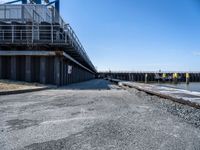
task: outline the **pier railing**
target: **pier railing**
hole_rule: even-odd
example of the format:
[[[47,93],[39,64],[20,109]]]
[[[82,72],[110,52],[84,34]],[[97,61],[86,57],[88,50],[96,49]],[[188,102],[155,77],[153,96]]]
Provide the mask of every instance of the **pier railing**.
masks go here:
[[[62,45],[71,46],[77,53],[81,55],[85,62],[95,70],[95,68],[90,60],[83,47],[81,43],[73,30],[70,25],[65,23],[62,18],[56,10],[52,7],[48,7],[44,5],[35,5],[31,4],[21,5],[18,4],[14,5],[5,4],[0,6],[0,44],[47,44]]]
[[[61,28],[59,24],[51,24],[44,22],[40,24],[32,24],[30,21],[30,24],[24,24],[16,22],[9,24],[2,22],[0,22],[0,44],[24,44],[28,45],[35,44],[41,44],[58,45],[62,45],[70,47],[78,53],[90,66],[94,67],[91,62],[85,51],[83,47],[72,28],[68,24],[63,28]]]

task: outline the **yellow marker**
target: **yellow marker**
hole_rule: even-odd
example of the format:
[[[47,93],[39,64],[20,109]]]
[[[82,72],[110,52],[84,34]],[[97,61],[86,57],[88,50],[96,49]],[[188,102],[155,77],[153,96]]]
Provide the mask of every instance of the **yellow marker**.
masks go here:
[[[189,73],[186,73],[186,84],[189,84],[190,77]]]
[[[163,73],[162,77],[165,78],[167,77],[166,73]]]
[[[186,73],[186,78],[190,78],[190,77],[189,73]]]
[[[174,73],[173,76],[173,78],[178,78],[178,73]]]

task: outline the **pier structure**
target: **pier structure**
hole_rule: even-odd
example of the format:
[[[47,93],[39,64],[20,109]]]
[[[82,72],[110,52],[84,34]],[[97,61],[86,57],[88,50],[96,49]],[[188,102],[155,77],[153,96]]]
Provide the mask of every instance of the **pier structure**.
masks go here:
[[[11,4],[9,3],[0,5],[0,79],[7,79],[31,82],[36,82],[44,84],[66,85],[71,83],[85,81],[94,78],[97,71],[92,63],[78,38],[70,25],[61,18],[59,14],[59,0],[51,2],[46,0],[44,4],[39,0],[34,3],[32,1],[28,3],[22,0],[23,4]],[[55,3],[55,6],[50,4]]]
[[[200,82],[200,72],[113,72],[109,71],[107,72],[99,72],[98,75],[99,78],[109,78],[122,80],[127,81],[144,82],[152,82],[161,81],[165,82],[169,81],[173,81],[173,77],[176,77],[177,82],[187,82],[188,84],[189,80],[191,82]]]

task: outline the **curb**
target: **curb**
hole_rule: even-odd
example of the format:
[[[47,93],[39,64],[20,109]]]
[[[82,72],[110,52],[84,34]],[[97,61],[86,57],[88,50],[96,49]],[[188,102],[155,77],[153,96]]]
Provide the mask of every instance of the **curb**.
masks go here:
[[[194,102],[189,101],[182,98],[177,98],[170,95],[162,94],[158,92],[151,91],[146,89],[142,89],[138,87],[134,86],[131,86],[131,87],[136,89],[140,91],[142,91],[150,95],[154,95],[161,98],[168,99],[170,100],[181,104],[190,106],[195,108],[200,109],[200,105]]]
[[[195,108],[200,109],[200,105],[197,103],[186,100],[182,98],[177,98],[171,95],[161,94],[161,93],[149,90],[140,88],[140,87],[124,83],[122,83],[124,82],[119,80],[113,79],[107,79],[112,82],[113,82],[126,86],[137,89],[138,90],[146,93],[150,95],[154,95],[161,98],[168,99],[170,100],[181,104],[190,106]]]
[[[42,88],[28,89],[16,90],[6,91],[2,91],[0,92],[0,96],[3,95],[19,94],[33,92],[40,91],[44,90],[51,89],[51,87],[42,87]]]

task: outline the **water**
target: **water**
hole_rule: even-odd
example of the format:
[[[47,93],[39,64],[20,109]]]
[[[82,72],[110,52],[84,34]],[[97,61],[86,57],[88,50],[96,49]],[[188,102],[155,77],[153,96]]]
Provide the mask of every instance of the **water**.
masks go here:
[[[177,88],[191,91],[195,91],[200,92],[200,82],[191,82],[191,83],[187,85],[188,84],[182,83],[175,84],[169,83],[159,83],[161,84],[156,83],[156,85],[158,85],[168,87]]]

